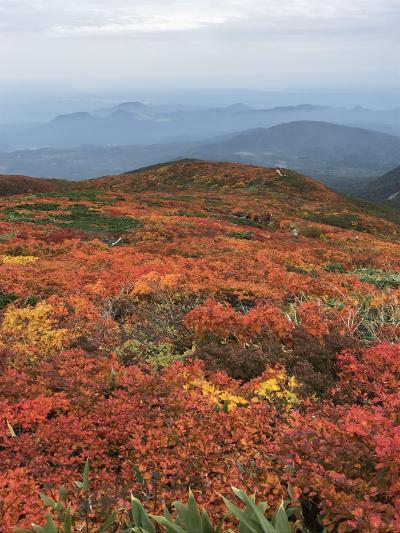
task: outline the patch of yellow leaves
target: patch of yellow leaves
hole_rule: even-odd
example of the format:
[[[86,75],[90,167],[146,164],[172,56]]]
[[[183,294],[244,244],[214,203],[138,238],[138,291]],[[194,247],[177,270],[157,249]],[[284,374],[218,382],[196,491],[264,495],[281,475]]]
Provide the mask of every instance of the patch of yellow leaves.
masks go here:
[[[282,367],[276,374],[265,381],[261,382],[257,388],[254,391],[255,396],[252,400],[252,402],[256,402],[260,399],[273,400],[277,399],[282,400],[289,408],[297,404],[299,400],[295,391],[300,387],[300,386],[295,377],[288,377],[285,370]]]
[[[302,386],[294,377],[288,377],[283,367],[269,369],[263,374],[267,379],[257,383],[255,388],[246,389],[245,396],[241,396],[220,388],[203,378],[192,379],[185,388],[195,387],[201,390],[203,394],[212,400],[212,402],[218,406],[223,405],[227,411],[231,411],[239,407],[245,407],[251,404],[267,401],[288,411],[299,403],[299,399],[295,391]]]
[[[211,383],[206,380],[202,379],[195,379],[190,382],[190,385],[198,388],[202,390],[203,395],[207,396],[216,404],[221,404],[226,406],[227,410],[231,411],[235,409],[240,406],[246,406],[250,403],[245,398],[220,389]]]
[[[5,255],[0,257],[3,264],[17,265],[21,265],[29,263],[32,263],[38,260],[38,257],[34,256],[9,256]]]
[[[53,307],[49,304],[45,302],[41,302],[34,307],[18,308],[11,305],[5,313],[4,317],[0,330],[0,347],[6,347],[21,355],[28,361],[33,362],[44,356],[48,355],[54,351],[61,350],[69,335],[69,330],[62,328],[58,328],[57,321]]]

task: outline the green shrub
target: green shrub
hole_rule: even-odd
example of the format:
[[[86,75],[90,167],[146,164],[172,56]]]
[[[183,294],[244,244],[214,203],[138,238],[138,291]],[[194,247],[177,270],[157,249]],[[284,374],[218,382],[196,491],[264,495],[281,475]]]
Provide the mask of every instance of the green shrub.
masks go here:
[[[18,235],[18,232],[12,231],[13,232],[3,233],[5,234],[0,234],[0,241],[5,241],[15,237]]]
[[[16,257],[21,256],[28,256],[32,255],[32,253],[30,249],[25,245],[14,245],[16,246],[11,246],[7,247],[4,251],[5,255]]]
[[[127,342],[139,343],[134,346],[130,345],[133,352],[125,351],[120,356],[125,364],[129,365],[134,364],[136,360],[137,346],[140,346],[142,361],[147,352],[147,347],[169,344],[174,347],[173,352],[177,354],[183,354],[192,347],[192,334],[184,325],[184,319],[187,313],[204,301],[202,297],[195,295],[190,296],[173,294],[167,291],[161,291],[150,296],[145,296],[141,298],[134,297],[127,292],[123,291],[118,295],[106,300],[104,311],[108,315],[120,325],[121,330],[120,345],[122,346]],[[154,351],[150,350],[150,354],[154,355]]]
[[[86,190],[78,191],[80,190],[72,191],[55,192],[45,193],[39,194],[38,197],[47,198],[61,198],[69,200],[86,200],[94,202],[98,201],[97,197],[99,193],[97,191],[90,189],[92,190]]]
[[[35,297],[37,296],[30,295],[26,297],[25,301],[25,305],[30,306],[36,306],[39,301],[39,298]]]
[[[314,185],[310,182],[305,179],[302,175],[294,171],[287,169],[282,169],[280,177],[280,181],[285,182],[294,187],[300,192],[304,193],[305,192],[311,191],[314,189]]]
[[[205,213],[194,211],[190,211],[178,210],[176,214],[174,216],[190,217],[197,218],[206,218],[209,216]]]
[[[162,196],[161,198],[165,200],[172,201],[184,201],[184,202],[196,200],[195,199],[192,195],[169,195],[167,196]]]
[[[187,351],[182,354],[176,353],[173,344],[169,343],[163,343],[141,342],[135,339],[130,339],[115,350],[122,362],[126,365],[131,365],[137,362],[146,362],[156,368],[161,368],[169,366],[172,363],[176,361],[183,361],[193,352]]]
[[[345,273],[346,271],[345,267],[340,263],[332,263],[324,266],[324,270],[328,272],[341,273]]]
[[[57,210],[60,206],[59,204],[53,203],[32,203],[30,204],[18,204],[14,207],[17,209],[27,210],[40,211],[52,211]]]
[[[287,264],[286,267],[287,272],[291,272],[300,274],[304,275],[308,275],[309,273],[309,272],[301,267],[291,264]]]
[[[385,271],[373,268],[362,268],[357,270],[360,276],[360,281],[369,283],[381,290],[384,290],[388,288],[400,288],[400,272],[389,271]]]
[[[81,229],[87,231],[103,231],[113,233],[121,233],[134,228],[142,226],[142,222],[140,220],[124,216],[109,216],[98,211],[90,208],[83,204],[74,204],[71,209],[70,213],[56,217],[58,222],[65,226],[76,229]]]
[[[24,212],[25,207],[21,210],[18,206],[4,209],[3,212],[6,216],[7,221],[12,222],[25,222],[37,224],[51,224],[76,229],[93,232],[122,233],[142,226],[142,221],[128,216],[110,216],[99,211],[91,208],[84,204],[77,203],[72,205],[69,211],[53,215],[46,218],[38,218],[33,215]]]
[[[315,213],[311,213],[307,215],[307,219],[316,222],[336,227],[343,229],[349,229],[354,230],[363,231],[363,227],[357,216],[353,214],[333,214]]]
[[[16,297],[15,293],[4,293],[0,291],[0,309],[2,309],[4,308],[11,303],[15,302],[17,299],[17,295]]]
[[[389,301],[384,302],[378,307],[371,305],[372,295],[367,295],[362,303],[359,310],[358,323],[355,335],[363,341],[368,343],[373,342],[380,342],[381,331],[387,329],[392,330],[392,335],[389,341],[396,342],[400,341],[399,336],[396,332],[398,324],[400,323],[400,308],[396,303]]]
[[[231,223],[236,225],[243,226],[247,226],[259,228],[263,228],[263,225],[251,219],[243,218],[233,216],[229,216],[225,219],[227,220]]]
[[[307,226],[301,229],[301,234],[302,234],[307,237],[312,238],[320,238],[324,236],[324,235],[323,231],[319,228],[315,226]]]
[[[250,231],[239,232],[235,232],[234,231],[230,232],[227,232],[226,235],[227,237],[232,238],[246,240],[252,240],[254,236],[254,233]]]
[[[47,219],[37,219],[34,215],[25,213],[23,211],[19,210],[14,207],[8,207],[1,211],[5,214],[7,222],[20,222],[40,224],[45,224],[49,223]]]

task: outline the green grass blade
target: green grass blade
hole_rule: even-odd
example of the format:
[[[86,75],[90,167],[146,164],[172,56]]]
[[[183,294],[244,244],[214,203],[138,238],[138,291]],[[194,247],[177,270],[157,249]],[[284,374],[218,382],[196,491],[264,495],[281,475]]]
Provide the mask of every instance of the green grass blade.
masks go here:
[[[202,533],[202,519],[197,503],[191,490],[189,492],[189,496],[187,509],[188,525],[188,530],[191,533]]]
[[[290,525],[286,511],[283,502],[282,502],[278,509],[274,518],[275,528],[279,533],[291,533],[291,530]]]
[[[187,533],[187,531],[175,523],[168,520],[163,517],[159,516],[150,515],[152,519],[158,523],[163,526],[169,531],[170,531],[174,533]]]
[[[223,500],[226,506],[233,515],[240,520],[250,533],[259,533],[259,530],[257,528],[257,524],[243,511],[227,499],[223,497]]]
[[[261,510],[256,504],[254,500],[241,490],[234,487],[232,489],[236,496],[251,509],[255,517],[258,524],[263,532],[264,533],[276,533],[275,529],[272,525],[266,518],[264,514]]]

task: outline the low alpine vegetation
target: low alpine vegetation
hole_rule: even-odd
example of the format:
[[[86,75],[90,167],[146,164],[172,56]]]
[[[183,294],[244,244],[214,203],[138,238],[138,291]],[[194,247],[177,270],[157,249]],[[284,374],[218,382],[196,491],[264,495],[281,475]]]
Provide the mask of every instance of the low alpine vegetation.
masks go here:
[[[0,528],[1,532],[68,533],[132,532],[139,533],[301,533],[397,533],[400,529],[400,434],[399,430],[400,380],[400,268],[399,225],[345,199],[312,180],[284,170],[192,161],[157,166],[147,170],[80,183],[12,181],[0,209]],[[74,483],[88,457],[81,480]]]

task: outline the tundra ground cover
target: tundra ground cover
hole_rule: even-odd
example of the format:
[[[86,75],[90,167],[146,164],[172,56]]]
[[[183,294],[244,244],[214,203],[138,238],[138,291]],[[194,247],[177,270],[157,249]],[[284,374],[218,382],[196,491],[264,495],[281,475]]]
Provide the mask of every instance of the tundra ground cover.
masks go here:
[[[399,446],[400,272],[399,226],[351,203],[316,182],[297,175],[239,165],[186,162],[79,184],[42,185],[3,198],[0,213],[0,406],[2,430],[0,434],[0,529],[6,531],[44,521],[38,491],[54,494],[61,483],[70,491],[72,504],[77,506],[72,485],[89,455],[92,466],[92,519],[99,524],[113,508],[129,504],[131,492],[150,510],[157,513],[177,499],[185,500],[190,486],[198,501],[218,516],[224,512],[223,499],[234,485],[257,494],[275,509],[291,485],[302,507],[306,527],[311,531],[378,531],[400,530]],[[265,213],[272,213],[271,223],[256,222]]]

